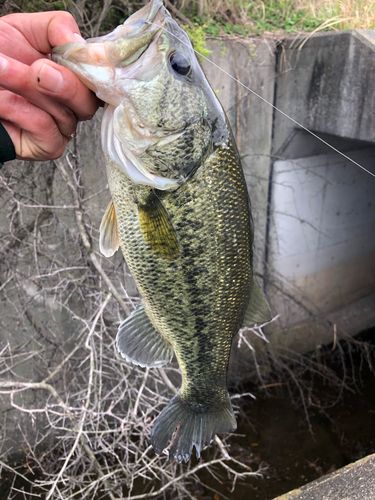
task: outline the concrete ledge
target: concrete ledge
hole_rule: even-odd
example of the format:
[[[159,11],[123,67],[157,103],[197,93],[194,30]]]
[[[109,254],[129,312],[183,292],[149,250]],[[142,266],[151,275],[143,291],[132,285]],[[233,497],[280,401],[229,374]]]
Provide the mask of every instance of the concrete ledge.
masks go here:
[[[337,471],[329,475],[312,482],[301,488],[297,489],[278,497],[273,500],[373,500],[375,497],[375,454],[372,454]]]

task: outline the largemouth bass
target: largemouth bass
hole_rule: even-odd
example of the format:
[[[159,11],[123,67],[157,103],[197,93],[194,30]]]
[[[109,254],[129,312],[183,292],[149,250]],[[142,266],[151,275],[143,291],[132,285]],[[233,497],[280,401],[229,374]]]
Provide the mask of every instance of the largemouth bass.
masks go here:
[[[159,367],[169,362],[175,354],[182,376],[182,383],[178,393],[157,417],[151,432],[151,443],[157,453],[167,452],[170,457],[180,462],[189,460],[194,447],[197,457],[216,434],[234,431],[236,423],[227,388],[227,369],[233,337],[244,324],[251,325],[269,320],[269,309],[261,290],[254,281],[252,267],[252,225],[248,193],[238,153],[224,112],[205,77],[186,34],[171,17],[160,0],[153,0],[110,34],[83,42],[75,42],[54,49],[54,59],[72,70],[107,104],[102,123],[102,143],[107,162],[108,181],[112,199],[104,215],[100,229],[100,248],[104,255],[111,256],[120,246],[144,302],[120,325],[117,336],[117,348],[126,361],[142,366]]]

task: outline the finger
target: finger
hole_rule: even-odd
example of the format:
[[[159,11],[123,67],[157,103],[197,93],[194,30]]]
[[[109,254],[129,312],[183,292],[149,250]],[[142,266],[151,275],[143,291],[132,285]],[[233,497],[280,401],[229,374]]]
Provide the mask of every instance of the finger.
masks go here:
[[[32,47],[42,54],[49,54],[53,47],[72,41],[82,40],[78,26],[74,18],[70,13],[63,11],[46,12],[25,14],[12,14],[1,18],[15,28],[23,35]]]
[[[96,111],[99,105],[99,101],[95,95],[69,70],[49,60],[41,59],[31,65],[31,78],[35,85],[35,89],[44,94],[53,97],[73,111],[76,116],[79,120],[87,120],[92,118]]]
[[[17,156],[24,159],[33,159],[44,160],[57,158],[63,154],[66,145],[68,141],[60,132],[53,118],[47,113],[29,102],[24,98],[9,91],[0,91],[0,119],[7,130],[15,147]]]
[[[0,19],[0,51],[8,56],[18,60],[26,64],[30,64],[44,55],[42,54],[29,44],[21,32],[3,20],[8,16],[6,16]]]
[[[55,120],[61,134],[69,138],[75,132],[77,121],[76,117],[70,109],[48,96],[41,94],[36,87],[37,83],[36,79],[32,77],[32,71],[30,67],[20,62],[2,55],[0,55],[0,85],[5,88],[24,97],[33,104],[50,114]],[[60,80],[56,78],[56,89],[60,89],[63,85],[63,79],[60,74]]]

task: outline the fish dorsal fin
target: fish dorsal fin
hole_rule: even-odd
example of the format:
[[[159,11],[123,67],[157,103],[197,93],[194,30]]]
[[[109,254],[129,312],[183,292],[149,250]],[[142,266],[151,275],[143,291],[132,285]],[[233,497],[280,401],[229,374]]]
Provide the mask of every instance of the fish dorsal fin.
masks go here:
[[[145,241],[155,253],[160,255],[168,259],[173,259],[177,257],[179,253],[179,246],[176,234],[167,212],[162,202],[152,190],[145,203],[139,206],[139,217],[140,227]]]
[[[101,252],[104,256],[109,257],[113,256],[118,249],[120,245],[120,240],[118,232],[117,221],[115,210],[114,206],[113,201],[110,201],[104,214],[101,222],[100,227],[99,247]]]
[[[169,343],[166,342],[156,330],[152,324],[145,311],[144,306],[139,306],[131,315],[122,322],[118,330],[116,340],[117,348],[121,355],[127,362],[144,367],[160,367],[171,361],[173,354],[173,350]]]
[[[248,306],[246,310],[243,325],[245,327],[249,327],[255,324],[260,324],[268,322],[272,319],[271,311],[267,300],[262,290],[254,279],[251,286],[250,298]]]

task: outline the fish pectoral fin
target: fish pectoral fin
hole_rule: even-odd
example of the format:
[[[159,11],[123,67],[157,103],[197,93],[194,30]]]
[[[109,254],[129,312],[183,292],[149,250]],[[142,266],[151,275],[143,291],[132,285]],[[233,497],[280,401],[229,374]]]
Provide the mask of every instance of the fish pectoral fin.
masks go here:
[[[170,344],[165,341],[152,324],[143,306],[139,306],[130,316],[123,321],[119,327],[117,334],[116,341],[117,348],[121,355],[127,362],[144,367],[160,367],[170,362],[173,356],[173,350]]]
[[[243,325],[243,327],[247,327],[252,326],[255,324],[260,324],[265,323],[271,320],[272,318],[270,307],[263,291],[254,279],[251,286],[250,298],[248,306],[246,310]]]
[[[139,206],[139,217],[140,227],[145,241],[155,253],[160,255],[168,259],[173,259],[177,257],[179,253],[179,246],[176,234],[166,209],[161,201],[154,192],[151,192],[145,204]]]
[[[118,249],[120,245],[120,240],[118,232],[117,221],[115,210],[114,206],[113,201],[110,201],[104,214],[101,222],[100,227],[99,247],[101,252],[104,256],[109,257],[113,256]]]

